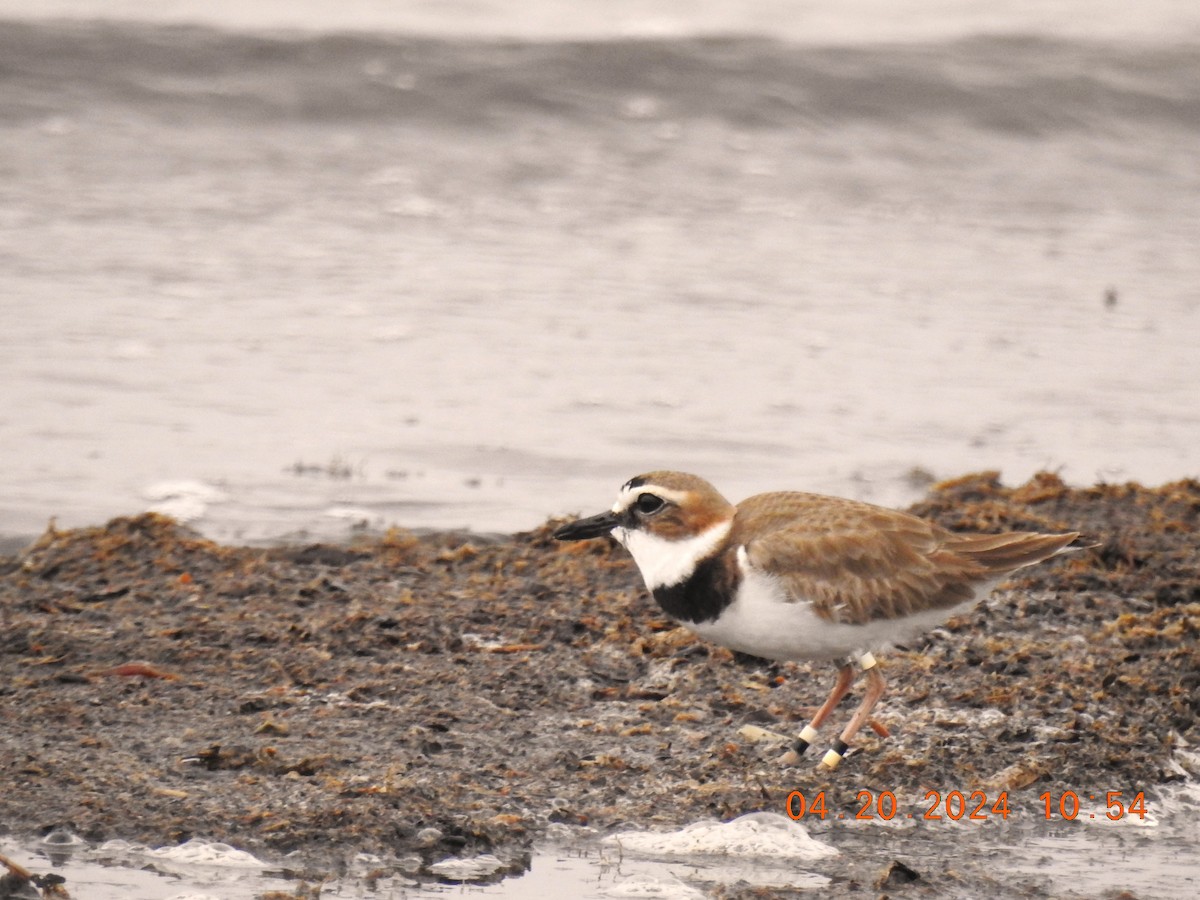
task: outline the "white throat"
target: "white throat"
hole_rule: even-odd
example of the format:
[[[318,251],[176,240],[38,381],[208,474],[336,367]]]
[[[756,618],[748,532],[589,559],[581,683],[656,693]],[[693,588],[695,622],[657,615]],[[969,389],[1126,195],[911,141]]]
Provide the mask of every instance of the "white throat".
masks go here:
[[[628,549],[638,567],[649,590],[676,585],[688,579],[693,573],[698,563],[712,554],[725,539],[732,525],[732,519],[723,521],[692,537],[679,540],[668,540],[641,529],[616,528],[612,533],[615,539]]]

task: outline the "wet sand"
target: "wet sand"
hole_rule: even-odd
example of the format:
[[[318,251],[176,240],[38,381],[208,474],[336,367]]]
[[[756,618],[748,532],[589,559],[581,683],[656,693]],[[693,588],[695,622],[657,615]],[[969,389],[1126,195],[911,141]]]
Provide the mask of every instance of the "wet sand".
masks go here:
[[[156,514],[114,520],[101,528],[50,532],[0,563],[0,822],[16,836],[65,826],[90,841],[121,838],[158,846],[204,836],[274,859],[300,849],[309,878],[339,871],[357,850],[430,864],[448,856],[493,852],[519,873],[533,844],[556,822],[598,829],[678,827],[703,817],[726,819],[754,810],[784,811],[789,791],[826,792],[831,809],[853,815],[862,789],[918,802],[928,790],[1008,792],[1010,808],[1032,816],[1042,792],[1154,791],[1176,776],[1167,762],[1181,737],[1195,745],[1200,704],[1200,481],[1071,489],[1049,474],[1010,489],[986,472],[937,485],[913,510],[957,529],[1081,529],[1097,547],[1022,573],[979,609],[882,661],[891,688],[877,715],[892,737],[868,733],[837,773],[778,766],[781,746],[746,736],[745,725],[794,735],[831,685],[831,667],[771,664],[711,647],[671,624],[653,605],[624,551],[602,542],[558,544],[549,537],[554,524],[513,536],[393,531],[349,544],[263,548],[219,546]],[[968,862],[948,860],[936,878],[984,883]],[[869,884],[887,873],[862,871]]]

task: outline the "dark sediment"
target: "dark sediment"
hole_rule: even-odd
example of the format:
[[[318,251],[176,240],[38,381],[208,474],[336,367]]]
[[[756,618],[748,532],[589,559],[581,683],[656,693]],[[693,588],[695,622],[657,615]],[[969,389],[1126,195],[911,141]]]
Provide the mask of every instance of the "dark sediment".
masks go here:
[[[520,868],[523,851],[552,823],[662,827],[768,808],[782,813],[788,792],[826,790],[840,807],[853,812],[857,791],[1010,790],[1010,806],[1032,806],[1046,789],[1150,791],[1172,777],[1167,762],[1178,737],[1200,742],[1200,481],[1182,481],[1155,489],[1119,484],[1072,490],[1047,474],[1012,490],[985,473],[940,485],[914,511],[961,530],[1082,530],[1097,547],[1025,571],[972,614],[883,659],[890,690],[877,716],[893,733],[887,740],[869,732],[836,774],[776,765],[783,749],[742,736],[745,724],[793,735],[830,688],[833,667],[771,664],[729,654],[676,629],[653,605],[624,551],[603,541],[561,545],[550,538],[551,527],[500,539],[467,534],[391,534],[345,547],[254,549],[219,546],[154,514],[114,520],[105,527],[47,534],[0,565],[0,827],[19,835],[64,825],[91,840],[121,838],[159,845],[196,836],[222,840],[269,858],[297,849],[331,867],[355,850],[436,860],[455,853],[494,852]],[[841,728],[854,696],[827,730]]]

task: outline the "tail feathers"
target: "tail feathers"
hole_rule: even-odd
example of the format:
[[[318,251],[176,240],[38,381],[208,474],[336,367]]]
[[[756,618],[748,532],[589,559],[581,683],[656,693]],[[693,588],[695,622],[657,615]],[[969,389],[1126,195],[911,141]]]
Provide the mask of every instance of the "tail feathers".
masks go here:
[[[1003,573],[1037,563],[1061,553],[1083,548],[1069,546],[1080,536],[1078,532],[1059,534],[1044,534],[1028,532],[1018,532],[996,535],[958,535],[946,545],[947,549],[983,566],[990,572]]]

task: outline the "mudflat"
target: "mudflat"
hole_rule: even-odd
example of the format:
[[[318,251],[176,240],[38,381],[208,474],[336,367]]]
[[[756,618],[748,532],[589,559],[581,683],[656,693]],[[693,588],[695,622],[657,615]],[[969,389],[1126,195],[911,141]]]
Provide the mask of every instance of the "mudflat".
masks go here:
[[[1180,740],[1200,742],[1200,481],[1186,480],[1151,489],[1132,484],[1071,488],[1047,473],[1012,489],[985,472],[938,485],[911,511],[962,530],[1080,530],[1097,546],[1022,572],[976,610],[906,648],[881,655],[890,688],[876,716],[890,738],[865,729],[858,748],[834,774],[816,768],[822,747],[797,768],[778,765],[784,747],[763,732],[794,735],[829,689],[833,667],[769,663],[716,649],[677,627],[653,605],[625,551],[605,541],[561,545],[550,538],[555,523],[512,536],[391,531],[342,546],[231,547],[210,542],[171,520],[150,513],[72,532],[52,530],[0,563],[0,821],[17,836],[64,826],[90,840],[123,839],[158,845],[204,836],[272,858],[300,849],[311,866],[335,868],[356,850],[434,862],[452,854],[495,853],[519,871],[533,842],[554,824],[659,828],[760,810],[784,811],[790,791],[825,792],[832,809],[855,813],[857,791],[1007,793],[1009,805],[1034,807],[1041,791],[1152,791],[1174,777],[1168,759]],[[852,696],[827,730],[835,731],[855,700]]]

